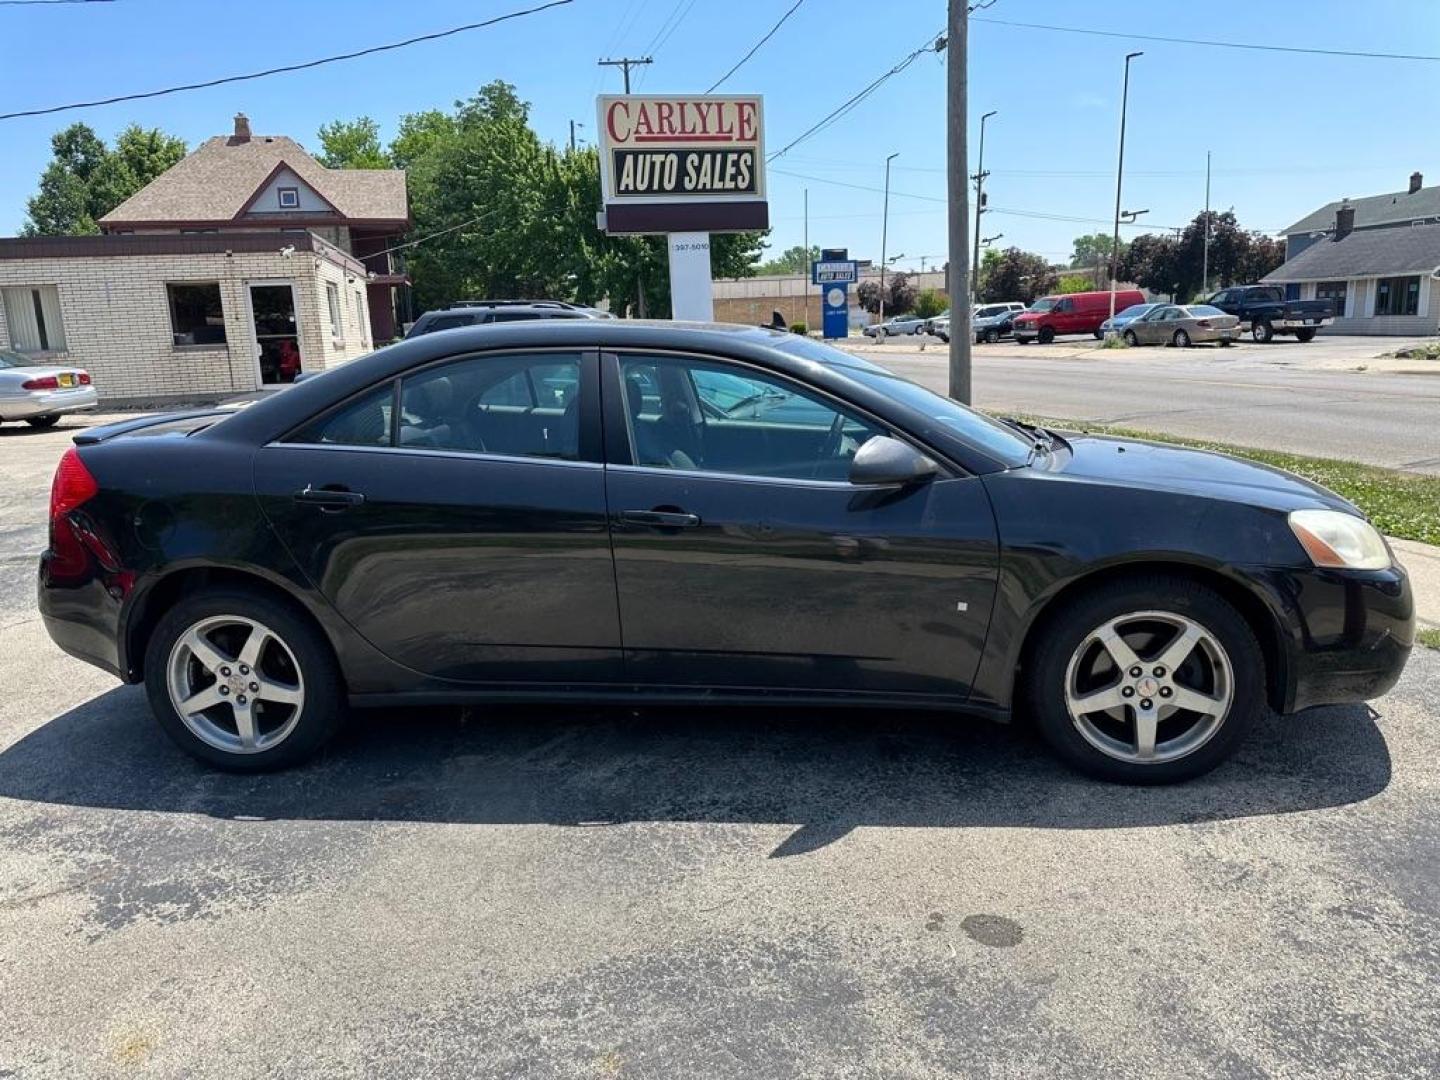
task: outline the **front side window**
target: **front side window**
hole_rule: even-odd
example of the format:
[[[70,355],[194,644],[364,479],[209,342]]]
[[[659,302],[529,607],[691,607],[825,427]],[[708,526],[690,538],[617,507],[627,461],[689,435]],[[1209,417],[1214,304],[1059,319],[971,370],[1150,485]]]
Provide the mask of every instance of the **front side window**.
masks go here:
[[[701,360],[678,360],[634,356],[622,358],[621,370],[632,459],[637,465],[678,470],[697,470],[760,477],[806,480],[845,481],[855,452],[870,438],[885,433],[883,428],[785,380],[741,366]]]
[[[1374,315],[1379,316],[1413,316],[1418,314],[1420,280],[1418,276],[1382,278],[1377,282],[1376,301]]]
[[[166,286],[172,325],[173,345],[178,348],[226,344],[226,330],[220,288],[217,282],[203,283],[171,283]]]
[[[406,447],[573,460],[579,460],[580,360],[576,354],[475,357],[444,364],[402,379],[399,443]]]
[[[351,446],[384,447],[391,445],[393,397],[393,381],[364,394],[357,399],[331,412],[305,427],[288,441],[301,443]]]
[[[52,285],[9,287],[0,289],[0,294],[12,348],[25,353],[64,351],[66,346],[57,287]]]

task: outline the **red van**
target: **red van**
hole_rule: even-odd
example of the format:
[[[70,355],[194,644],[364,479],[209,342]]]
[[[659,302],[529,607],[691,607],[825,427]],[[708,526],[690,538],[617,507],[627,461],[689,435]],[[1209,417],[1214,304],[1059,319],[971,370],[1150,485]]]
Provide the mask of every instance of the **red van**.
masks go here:
[[[1074,334],[1091,334],[1097,338],[1101,337],[1101,326],[1111,315],[1111,293],[1107,291],[1074,293],[1040,298],[1013,321],[1013,332],[1016,342],[1025,343],[1036,340],[1043,344],[1050,343],[1057,335]],[[1130,306],[1147,302],[1139,290],[1119,290],[1115,294],[1114,312],[1118,313]]]

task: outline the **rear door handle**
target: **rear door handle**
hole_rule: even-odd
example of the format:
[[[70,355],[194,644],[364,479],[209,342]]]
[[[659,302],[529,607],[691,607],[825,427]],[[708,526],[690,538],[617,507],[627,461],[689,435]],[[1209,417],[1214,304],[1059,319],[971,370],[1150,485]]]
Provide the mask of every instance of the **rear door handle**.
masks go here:
[[[304,489],[294,493],[293,498],[297,502],[318,506],[324,510],[338,511],[363,504],[366,497],[361,493],[338,487],[326,487],[316,488],[310,484]]]
[[[665,528],[679,528],[694,527],[701,524],[701,519],[697,514],[677,511],[644,510],[625,510],[620,512],[621,520],[630,523]]]

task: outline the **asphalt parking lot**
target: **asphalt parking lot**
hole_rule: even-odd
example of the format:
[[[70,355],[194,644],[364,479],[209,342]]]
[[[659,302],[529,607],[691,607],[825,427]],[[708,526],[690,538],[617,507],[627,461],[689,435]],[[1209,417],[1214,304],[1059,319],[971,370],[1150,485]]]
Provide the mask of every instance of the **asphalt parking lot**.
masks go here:
[[[1066,773],[1026,731],[931,714],[582,709],[387,712],[359,717],[319,763],[281,775],[242,779],[205,770],[172,747],[149,716],[142,694],[57,651],[34,613],[33,578],[53,465],[82,420],[45,433],[5,424],[0,436],[0,1077],[930,1077],[1433,1076],[1440,1072],[1440,652],[1418,651],[1397,689],[1376,703],[1266,720],[1232,763],[1189,786],[1150,790],[1106,786]]]

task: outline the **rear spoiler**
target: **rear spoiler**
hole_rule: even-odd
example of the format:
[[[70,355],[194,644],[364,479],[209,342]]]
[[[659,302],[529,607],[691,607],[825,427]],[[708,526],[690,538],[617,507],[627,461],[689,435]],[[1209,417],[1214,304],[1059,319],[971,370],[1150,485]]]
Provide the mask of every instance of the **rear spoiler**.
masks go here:
[[[88,429],[72,436],[72,441],[79,446],[95,445],[112,438],[159,424],[176,422],[213,416],[219,418],[232,415],[234,410],[208,408],[189,411],[151,414]]]

